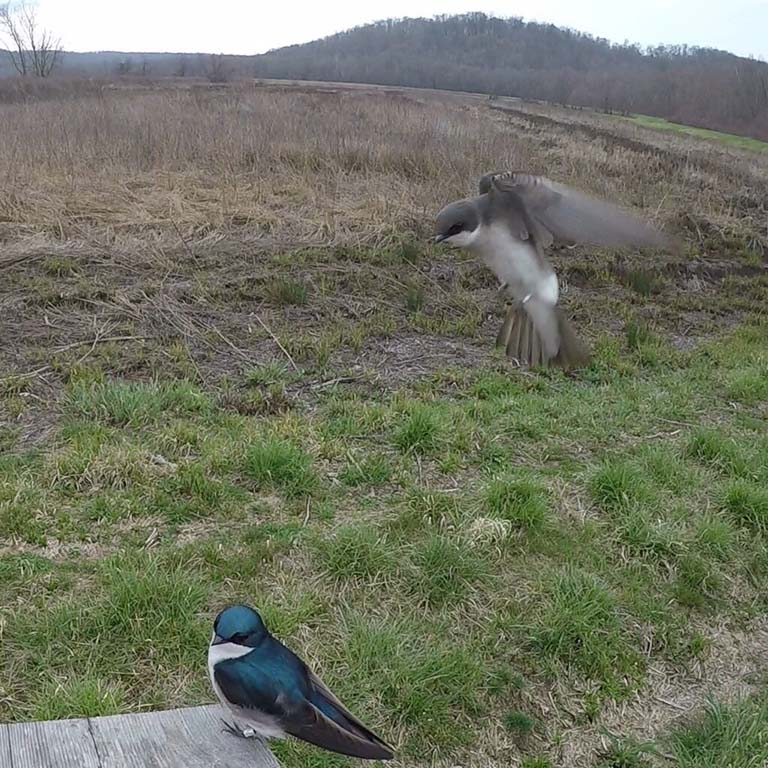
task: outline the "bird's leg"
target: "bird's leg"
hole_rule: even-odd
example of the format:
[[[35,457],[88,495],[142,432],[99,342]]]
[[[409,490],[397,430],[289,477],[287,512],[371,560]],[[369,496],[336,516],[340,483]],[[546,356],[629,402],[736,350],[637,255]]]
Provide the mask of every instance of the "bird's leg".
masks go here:
[[[505,282],[501,282],[498,287],[497,291],[503,295],[505,303],[508,307],[511,305],[516,305],[518,302],[510,292],[509,283]]]
[[[235,723],[229,723],[222,719],[222,722],[224,726],[223,731],[240,738],[255,738],[260,741],[262,740],[259,733],[252,728],[241,728]]]

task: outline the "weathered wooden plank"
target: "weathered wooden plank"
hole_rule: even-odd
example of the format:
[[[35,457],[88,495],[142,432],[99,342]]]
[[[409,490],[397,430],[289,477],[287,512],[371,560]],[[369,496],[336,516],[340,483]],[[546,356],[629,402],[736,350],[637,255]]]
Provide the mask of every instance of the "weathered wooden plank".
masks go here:
[[[3,768],[7,765],[16,768],[100,768],[98,757],[88,721],[83,719],[52,721],[13,724],[6,726],[9,738],[10,758],[9,763],[2,763]]]
[[[166,711],[93,718],[90,722],[102,768],[232,768],[243,765],[252,768],[280,768],[271,752],[256,739],[240,739],[223,732],[221,722],[222,712],[218,705]]]
[[[12,765],[11,760],[9,726],[0,724],[0,766],[4,767]]]

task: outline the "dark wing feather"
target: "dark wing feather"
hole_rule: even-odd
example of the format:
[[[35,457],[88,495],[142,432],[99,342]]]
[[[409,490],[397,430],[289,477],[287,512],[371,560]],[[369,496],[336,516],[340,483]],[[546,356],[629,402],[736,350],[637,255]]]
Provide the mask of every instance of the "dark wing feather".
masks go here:
[[[346,730],[355,734],[360,738],[374,743],[393,754],[392,748],[370,730],[344,706],[341,702],[320,679],[313,672],[309,671],[309,680],[313,690],[312,700],[314,705],[326,715]]]
[[[568,243],[580,243],[610,246],[632,245],[636,246],[671,247],[673,243],[671,239],[635,215],[615,205],[595,198],[566,186],[539,176],[513,172],[499,174],[486,174],[481,180],[481,190],[517,196],[523,203],[530,216],[557,240]]]
[[[272,715],[286,733],[331,751],[365,759],[392,759],[394,751],[351,714],[297,656],[273,639],[272,653],[253,656],[246,656],[217,663],[214,668],[214,677],[223,694],[232,703],[245,709],[253,709]]]
[[[387,760],[392,758],[394,754],[392,749],[379,740],[366,739],[339,726],[311,703],[307,702],[300,718],[284,725],[286,733],[328,750],[354,757],[369,759]]]
[[[275,677],[267,672],[267,668],[250,662],[247,656],[219,662],[214,667],[213,673],[215,681],[229,702],[244,709],[255,709],[266,713],[281,720],[286,716],[286,709],[279,699],[284,689]]]

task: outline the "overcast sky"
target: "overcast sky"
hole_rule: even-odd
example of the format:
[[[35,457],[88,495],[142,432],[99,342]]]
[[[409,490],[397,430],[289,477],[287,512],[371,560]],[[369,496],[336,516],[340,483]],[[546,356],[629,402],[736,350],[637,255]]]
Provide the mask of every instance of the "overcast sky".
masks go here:
[[[79,51],[91,50],[217,52],[251,54],[294,43],[305,42],[360,24],[387,17],[426,16],[475,10],[502,16],[515,16],[570,27],[618,42],[628,40],[642,44],[677,43],[714,47],[768,59],[768,0],[515,0],[473,3],[469,0],[358,0],[349,3],[338,0],[297,1],[255,0],[38,0],[39,16],[61,36],[65,49]]]

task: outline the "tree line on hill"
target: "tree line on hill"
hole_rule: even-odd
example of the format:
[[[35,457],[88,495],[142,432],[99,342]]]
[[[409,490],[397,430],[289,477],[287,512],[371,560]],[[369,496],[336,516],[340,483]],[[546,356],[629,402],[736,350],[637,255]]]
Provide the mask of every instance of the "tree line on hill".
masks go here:
[[[716,50],[678,45],[645,49],[633,44],[617,44],[576,31],[516,19],[502,19],[476,13],[430,19],[388,20],[353,29],[311,43],[283,48],[255,58],[254,71],[258,76],[360,82],[486,92],[606,110],[644,114],[768,139],[768,64]]]
[[[768,139],[768,63],[717,50],[682,45],[647,48],[628,43],[618,44],[569,29],[512,18],[502,19],[476,13],[427,19],[391,19],[359,27],[306,44],[290,46],[255,56],[233,56],[198,54],[67,53],[53,58],[59,74],[106,78],[196,77],[217,83],[244,77],[340,81],[472,91],[620,112],[645,114],[689,124]],[[0,57],[0,75],[12,73],[13,56]]]

